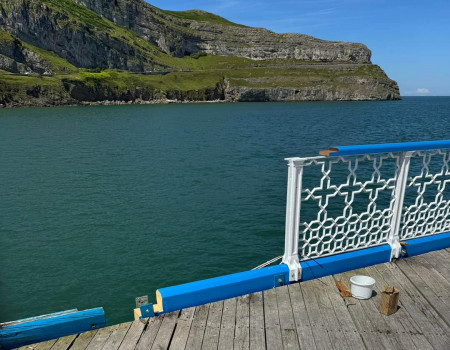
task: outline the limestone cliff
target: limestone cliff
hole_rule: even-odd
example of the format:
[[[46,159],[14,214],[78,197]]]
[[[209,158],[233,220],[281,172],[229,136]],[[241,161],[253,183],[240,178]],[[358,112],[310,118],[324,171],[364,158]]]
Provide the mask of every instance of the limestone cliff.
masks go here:
[[[400,99],[398,85],[386,76],[382,69],[370,63],[371,51],[362,44],[326,41],[300,34],[276,34],[265,29],[248,27],[230,22],[218,16],[198,10],[179,12],[161,10],[141,0],[0,0],[0,106],[43,105],[89,103],[140,103],[158,101],[206,101],[210,100],[235,101],[364,100]]]
[[[100,0],[74,0],[113,22],[132,30],[150,42],[160,47],[164,52],[179,57],[200,51],[215,55],[235,56],[256,59],[271,59],[275,58],[309,60],[313,61],[370,63],[371,52],[365,45],[359,44],[319,40],[310,36],[299,34],[276,34],[265,29],[247,27],[230,22],[220,17],[198,10],[179,12],[163,11],[140,0],[122,0],[118,1]]]

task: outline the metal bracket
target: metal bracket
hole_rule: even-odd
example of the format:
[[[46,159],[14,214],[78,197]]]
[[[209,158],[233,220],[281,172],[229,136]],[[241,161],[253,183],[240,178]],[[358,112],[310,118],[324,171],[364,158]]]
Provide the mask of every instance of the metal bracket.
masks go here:
[[[153,308],[153,304],[151,303],[150,303],[140,306],[141,314],[140,320],[142,318],[154,317],[155,316]]]
[[[277,287],[282,286],[286,284],[285,277],[284,273],[279,275],[275,275],[274,278],[274,287]]]
[[[136,304],[136,308],[140,308],[141,306],[149,303],[149,300],[148,295],[144,295],[146,296],[136,297],[135,300]]]
[[[301,266],[299,260],[298,255],[294,255],[296,256],[290,256],[288,260],[283,260],[282,264],[283,263],[286,264],[289,268],[289,281],[291,282],[295,282],[300,280],[301,278]]]

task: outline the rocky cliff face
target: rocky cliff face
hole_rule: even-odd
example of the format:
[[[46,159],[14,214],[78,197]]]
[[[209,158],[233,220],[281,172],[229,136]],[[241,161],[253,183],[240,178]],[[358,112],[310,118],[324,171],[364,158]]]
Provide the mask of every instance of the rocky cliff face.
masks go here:
[[[25,74],[36,73],[44,75],[49,75],[53,74],[50,64],[43,59],[35,52],[23,46],[23,42],[14,38],[4,33],[0,38],[0,69],[2,69],[14,73]]]
[[[134,31],[169,54],[179,57],[200,51],[216,55],[235,56],[256,59],[295,59],[328,62],[343,62],[370,63],[371,52],[365,45],[350,43],[326,41],[299,34],[276,34],[263,28],[252,28],[234,24],[216,16],[200,11],[188,11],[179,13],[160,10],[140,0],[74,0],[78,3],[83,5],[115,23]]]
[[[156,101],[290,101],[313,100],[392,100],[400,98],[398,86],[381,69],[370,62],[371,51],[361,44],[325,41],[299,34],[276,34],[264,29],[247,27],[230,22],[218,16],[198,10],[179,12],[165,11],[138,0],[0,0],[0,106],[72,104],[85,103],[144,103]]]
[[[76,13],[77,9],[65,8],[64,5],[71,2],[70,0],[59,0],[62,6],[55,6],[56,0],[48,1],[26,0],[22,1],[10,0],[3,0],[7,10],[2,4],[0,20],[0,27],[24,41],[46,50],[54,52],[72,64],[78,67],[95,68],[114,68],[142,72],[154,70],[155,66],[152,57],[145,52],[145,48],[139,48],[134,41],[138,40],[130,35],[124,36],[117,32],[115,27],[90,11],[86,13]]]

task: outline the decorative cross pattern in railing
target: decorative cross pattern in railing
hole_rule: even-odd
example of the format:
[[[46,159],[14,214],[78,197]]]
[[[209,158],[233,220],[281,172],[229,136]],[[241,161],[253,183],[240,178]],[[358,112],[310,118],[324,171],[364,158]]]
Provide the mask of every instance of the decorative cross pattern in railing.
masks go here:
[[[367,155],[354,157],[318,158],[308,158],[303,161],[304,173],[303,185],[301,193],[302,211],[300,218],[300,233],[299,242],[300,256],[302,260],[339,253],[386,243],[389,236],[392,217],[393,199],[390,195],[394,189],[395,179],[395,170],[390,174],[381,173],[381,169],[384,164],[395,159],[391,153],[381,155]],[[319,167],[321,177],[316,178],[309,176],[308,170],[313,167]],[[386,198],[380,192],[389,192],[390,198]],[[311,175],[317,169],[311,169]],[[335,168],[337,173],[332,174]]]
[[[411,157],[411,161],[405,196],[405,202],[402,211],[402,215],[400,231],[399,235],[401,239],[408,239],[443,232],[450,231],[450,149],[445,150],[423,151],[414,152]]]
[[[337,147],[324,152],[327,156],[303,158],[288,158],[288,182],[286,216],[286,229],[285,252],[282,261],[289,266],[291,271],[290,280],[299,280],[299,260],[306,260],[375,246],[388,243],[392,248],[392,257],[399,257],[401,251],[400,240],[450,231],[450,141],[443,141],[435,145],[446,148],[433,149],[433,142],[365,146],[344,146],[341,152]]]

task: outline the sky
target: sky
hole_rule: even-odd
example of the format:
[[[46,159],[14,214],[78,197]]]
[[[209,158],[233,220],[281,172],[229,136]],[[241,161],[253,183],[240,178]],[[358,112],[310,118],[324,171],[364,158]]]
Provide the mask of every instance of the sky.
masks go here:
[[[372,62],[381,66],[390,78],[397,81],[402,95],[431,96],[450,96],[450,0],[297,0],[178,0],[148,0],[149,3],[162,9],[178,11],[192,9],[199,9],[214,13],[234,22],[250,26],[263,27],[278,33],[298,33],[307,34],[322,39],[364,43],[372,52]]]

